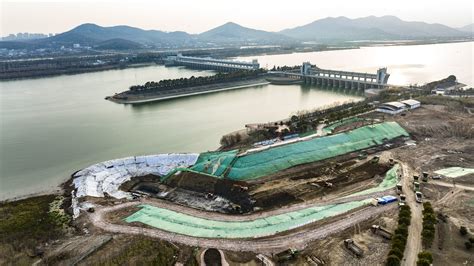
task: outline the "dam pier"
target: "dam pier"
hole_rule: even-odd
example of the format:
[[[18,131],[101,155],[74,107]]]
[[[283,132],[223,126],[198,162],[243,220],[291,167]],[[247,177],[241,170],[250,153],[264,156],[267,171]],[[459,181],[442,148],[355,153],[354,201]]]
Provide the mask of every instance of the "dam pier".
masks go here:
[[[289,84],[298,80],[302,83],[324,87],[329,87],[362,91],[366,89],[382,89],[386,87],[390,75],[387,71],[387,68],[382,68],[378,69],[376,74],[343,71],[337,70],[330,70],[319,68],[310,64],[309,62],[304,62],[299,70],[281,71],[269,71],[268,74],[272,77],[278,77],[287,79]]]

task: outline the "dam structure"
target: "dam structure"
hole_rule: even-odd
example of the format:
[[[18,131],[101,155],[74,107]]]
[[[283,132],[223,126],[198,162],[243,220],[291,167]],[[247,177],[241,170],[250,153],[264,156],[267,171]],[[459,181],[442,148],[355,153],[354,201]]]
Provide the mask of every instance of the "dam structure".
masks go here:
[[[295,80],[299,80],[306,84],[311,84],[323,87],[328,87],[363,91],[366,89],[381,89],[386,87],[390,75],[387,71],[387,68],[382,68],[378,69],[376,74],[343,71],[322,69],[312,65],[308,62],[304,62],[299,70],[281,71],[271,71],[269,74]]]
[[[183,66],[195,69],[213,70],[227,72],[245,70],[258,70],[260,67],[258,60],[255,59],[250,62],[237,61],[233,60],[215,59],[208,57],[197,57],[183,56],[180,52],[175,56],[169,56],[165,61],[165,66]]]

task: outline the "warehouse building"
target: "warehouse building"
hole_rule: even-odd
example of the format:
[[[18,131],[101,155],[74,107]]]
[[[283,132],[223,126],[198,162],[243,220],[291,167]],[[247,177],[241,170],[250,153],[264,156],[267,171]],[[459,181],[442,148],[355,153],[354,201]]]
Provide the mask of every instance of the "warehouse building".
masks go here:
[[[405,104],[405,105],[409,110],[418,108],[422,105],[421,104],[419,101],[411,99],[409,99],[407,100],[401,101],[401,103]]]
[[[393,115],[400,113],[406,110],[406,105],[400,102],[388,102],[382,104],[376,108],[376,111]]]

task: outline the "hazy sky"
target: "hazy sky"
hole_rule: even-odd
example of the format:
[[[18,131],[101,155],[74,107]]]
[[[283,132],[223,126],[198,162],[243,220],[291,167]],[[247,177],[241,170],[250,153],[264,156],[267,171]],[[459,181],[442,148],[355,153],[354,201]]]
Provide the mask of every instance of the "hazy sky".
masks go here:
[[[309,23],[315,20],[330,16],[345,16],[351,18],[373,15],[379,16],[388,15],[394,15],[409,21],[422,21],[432,23],[441,23],[453,27],[458,27],[473,23],[474,0],[346,0],[332,0],[328,1],[312,0],[285,1],[277,0],[99,0],[55,0],[51,1],[37,0],[0,0],[1,20],[0,35],[21,32],[57,33],[66,31],[80,24],[88,22],[105,26],[120,25],[128,25],[148,29],[157,29],[167,31],[183,30],[192,33],[199,33],[229,21],[235,22],[248,27],[271,31],[276,31]]]

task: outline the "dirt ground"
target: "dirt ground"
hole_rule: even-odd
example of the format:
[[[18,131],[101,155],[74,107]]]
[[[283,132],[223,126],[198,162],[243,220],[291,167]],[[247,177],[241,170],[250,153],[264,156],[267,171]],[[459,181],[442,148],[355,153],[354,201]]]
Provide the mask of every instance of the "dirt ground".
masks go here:
[[[319,165],[313,168],[306,166],[292,168],[279,174],[279,178],[274,178],[264,183],[260,183],[249,188],[249,193],[256,202],[255,204],[258,208],[266,210],[300,202],[308,201],[324,197],[328,195],[336,197],[348,193],[374,186],[381,182],[386,171],[390,169],[388,162],[380,162],[375,163],[368,160],[351,160],[344,163],[330,163],[323,165]]]
[[[411,135],[415,142],[411,145],[400,147],[389,151],[394,158],[403,162],[413,169],[413,174],[421,176],[423,172],[428,172],[430,176],[435,175],[434,171],[449,167],[474,167],[474,140],[472,136],[474,117],[468,113],[454,112],[443,106],[437,105],[426,105],[403,116],[399,115],[384,119],[391,119],[401,124]],[[439,219],[436,228],[435,239],[431,248],[422,247],[433,253],[434,265],[472,265],[474,261],[474,251],[467,251],[464,245],[468,237],[460,237],[459,226],[466,226],[472,236],[474,232],[474,192],[474,175],[471,174],[456,178],[444,178],[436,182],[431,179],[426,182],[421,182],[420,189],[423,194],[424,201],[430,201],[439,217],[446,217],[443,219]]]
[[[286,206],[329,197],[334,198],[352,193],[378,185],[383,179],[385,172],[391,167],[386,157],[377,162],[371,161],[374,156],[360,157],[358,152],[319,162],[297,166],[266,177],[258,181],[246,182],[238,182],[226,179],[217,179],[207,176],[189,172],[184,172],[167,180],[165,184],[161,184],[156,181],[148,180],[134,181],[133,186],[129,186],[131,191],[147,194],[149,197],[162,199],[182,205],[202,210],[233,214],[238,213],[249,213],[276,209]],[[381,148],[365,150],[364,154],[373,154]],[[404,143],[400,139],[399,144]]]
[[[201,178],[197,188],[193,174],[184,174],[164,185],[155,186],[151,183],[157,178],[149,175],[128,184],[123,188],[133,190],[143,183],[142,191],[154,194],[166,192],[168,196],[162,198],[181,205],[208,211],[230,213],[237,203],[246,202],[250,207],[248,214],[258,214],[265,211],[275,211],[292,205],[336,198],[377,185],[390,167],[387,160],[391,157],[408,165],[414,175],[427,171],[432,176],[434,171],[452,166],[474,167],[474,139],[472,133],[474,122],[474,116],[467,113],[454,112],[440,105],[425,105],[420,108],[394,117],[371,112],[367,117],[400,123],[412,136],[413,142],[400,139],[389,148],[383,146],[365,151],[367,158],[359,157],[360,151],[328,160],[294,167],[256,181],[248,182],[233,182],[212,180]],[[198,265],[200,251],[198,247],[176,244],[149,237],[109,233],[92,225],[87,215],[83,214],[72,223],[76,230],[73,236],[56,240],[48,245],[39,264],[55,264],[60,262],[65,264],[96,265],[113,264]],[[435,238],[431,247],[423,247],[433,254],[434,265],[474,265],[474,248],[469,251],[464,247],[469,236],[474,238],[474,191],[465,188],[474,188],[474,174],[456,178],[444,178],[436,181],[420,182],[425,201],[430,201],[438,217]],[[295,259],[279,264],[298,265],[315,265],[310,260],[318,259],[329,265],[384,265],[391,243],[370,231],[370,226],[374,224],[380,225],[392,232],[396,228],[398,210],[393,208],[375,217],[319,240],[311,239],[311,243],[297,254]],[[231,265],[262,265],[256,253],[224,251],[226,261]],[[106,219],[115,224],[124,225],[123,218],[136,211],[136,206],[111,213]],[[364,251],[364,257],[358,258],[343,246],[344,239],[352,238]],[[91,202],[104,206],[113,206],[127,201],[107,198],[86,198]],[[342,221],[341,217],[334,217],[301,228],[306,235],[313,228],[321,227],[335,219]],[[224,208],[215,205],[213,196],[229,197]],[[459,232],[460,225],[468,227],[468,236],[462,236]],[[335,129],[344,131],[361,124],[354,124]],[[380,155],[380,161],[376,163],[370,161],[374,155]]]
[[[379,225],[392,232],[396,227],[397,223],[397,210],[392,210],[372,219],[368,220],[342,232],[320,241],[315,241],[300,253],[296,261],[288,262],[288,264],[295,265],[314,265],[309,262],[308,257],[315,257],[325,262],[325,265],[383,265],[390,248],[390,241],[382,238],[382,237],[373,233],[369,228],[373,225]],[[362,248],[364,252],[364,256],[360,258],[357,257],[343,245],[343,241],[348,238],[352,238],[358,246]]]
[[[463,167],[474,167],[474,116],[467,113],[462,113],[449,111],[446,107],[438,105],[428,105],[409,112],[404,116],[384,117],[379,114],[377,115],[379,119],[392,120],[397,122],[407,130],[415,141],[416,145],[410,146],[406,146],[393,150],[395,158],[402,160],[408,163],[416,170],[421,172],[426,171],[431,174],[436,170],[444,168],[456,166]],[[456,181],[466,182],[470,184],[474,184],[474,175],[456,178]]]

